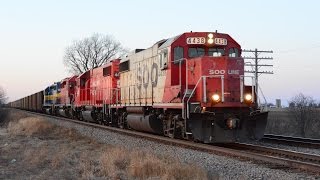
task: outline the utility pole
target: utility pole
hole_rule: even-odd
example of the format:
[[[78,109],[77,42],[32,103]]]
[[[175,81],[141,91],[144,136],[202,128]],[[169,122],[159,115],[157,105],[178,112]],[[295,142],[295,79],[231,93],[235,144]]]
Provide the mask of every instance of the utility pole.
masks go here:
[[[269,60],[273,60],[273,58],[271,57],[260,57],[258,56],[262,53],[273,53],[273,51],[266,51],[258,50],[257,48],[254,50],[242,50],[242,52],[248,53],[246,52],[253,53],[254,55],[254,57],[250,56],[243,56],[244,59],[248,61],[245,61],[245,66],[250,67],[251,67],[251,70],[245,70],[246,73],[250,73],[254,74],[255,79],[255,83],[256,99],[255,99],[257,104],[258,102],[258,84],[259,86],[258,80],[258,76],[262,74],[273,74],[273,71],[270,71],[260,70],[260,68],[265,67],[273,67],[273,65],[269,64],[260,64],[260,61]]]

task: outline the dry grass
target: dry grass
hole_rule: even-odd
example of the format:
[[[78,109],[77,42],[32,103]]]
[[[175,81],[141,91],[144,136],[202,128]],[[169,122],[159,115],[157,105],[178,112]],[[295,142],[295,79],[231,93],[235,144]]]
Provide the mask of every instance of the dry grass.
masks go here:
[[[7,111],[8,110],[6,110],[1,107],[0,108],[0,126],[1,126],[6,123],[5,121],[7,118],[7,113],[8,115]]]
[[[72,141],[76,141],[90,139],[81,135],[75,130],[70,128],[66,128],[60,127],[55,125],[52,129],[50,133],[48,135],[52,138],[63,138]]]
[[[17,150],[17,152],[6,151],[8,157],[12,155],[14,159],[19,153],[21,161],[21,168],[27,165],[29,169],[24,172],[41,173],[36,175],[32,174],[32,177],[36,178],[49,176],[64,177],[87,179],[105,178],[108,179],[165,179],[207,179],[207,173],[202,169],[193,165],[183,164],[174,158],[166,156],[157,156],[151,153],[138,150],[130,151],[122,147],[115,147],[108,145],[99,143],[89,138],[81,136],[79,133],[72,129],[63,128],[52,124],[43,118],[30,116],[30,117],[21,116],[21,118],[9,122],[7,129],[11,139],[17,139],[19,142],[13,150]]]
[[[8,123],[14,121],[16,121],[22,118],[23,118],[30,116],[26,113],[21,111],[21,112],[16,113],[15,110],[6,108],[0,108],[0,126],[2,126],[7,127]]]
[[[130,163],[129,154],[124,148],[119,148],[111,147],[113,148],[106,149],[102,154],[100,158],[100,160],[102,168],[102,173],[104,176],[115,177],[121,172],[119,171],[125,171]]]
[[[69,146],[63,146],[59,148],[59,151],[56,151],[52,156],[51,165],[52,167],[57,169],[58,168],[64,167],[63,166],[63,162],[64,164],[65,159],[67,159],[72,150],[71,149]]]
[[[7,128],[8,132],[12,135],[23,135],[30,136],[35,135],[46,136],[46,138],[51,139],[55,139],[63,137],[64,138],[74,141],[79,140],[88,139],[88,138],[81,136],[76,130],[68,128],[63,128],[53,124],[46,120],[40,117],[35,117],[31,116],[29,117],[25,117],[15,121],[10,121]]]
[[[54,125],[40,118],[30,117],[26,117],[16,121],[9,122],[8,128],[7,128],[9,133],[15,135],[23,135],[30,136],[34,134],[44,134],[50,130],[54,127]]]
[[[110,177],[119,178],[119,174],[127,174],[127,176],[131,178],[142,179],[156,178],[163,179],[188,179],[192,180],[197,179],[207,179],[207,175],[205,171],[197,167],[190,165],[182,164],[176,159],[164,156],[165,157],[159,157],[153,154],[144,152],[139,150],[135,151],[129,151],[123,148],[116,147],[105,151],[100,158],[101,163],[102,167],[102,175]]]
[[[47,160],[49,151],[48,147],[44,145],[45,146],[41,146],[32,148],[26,148],[23,154],[24,160],[31,166],[38,166],[43,163]]]

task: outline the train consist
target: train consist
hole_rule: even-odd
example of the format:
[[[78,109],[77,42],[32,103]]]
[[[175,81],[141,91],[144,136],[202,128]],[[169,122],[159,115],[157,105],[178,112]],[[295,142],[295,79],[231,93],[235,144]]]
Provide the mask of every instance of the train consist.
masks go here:
[[[267,121],[268,112],[261,112],[257,106],[254,83],[254,78],[244,76],[244,60],[241,56],[241,46],[231,37],[227,34],[212,32],[187,32],[171,38],[159,41],[147,49],[137,49],[123,58],[112,60],[103,66],[92,69],[80,75],[67,78],[53,84],[42,91],[10,103],[11,107],[43,112],[49,114],[61,116],[113,126],[158,134],[175,138],[190,139],[206,143],[225,143],[262,138]]]

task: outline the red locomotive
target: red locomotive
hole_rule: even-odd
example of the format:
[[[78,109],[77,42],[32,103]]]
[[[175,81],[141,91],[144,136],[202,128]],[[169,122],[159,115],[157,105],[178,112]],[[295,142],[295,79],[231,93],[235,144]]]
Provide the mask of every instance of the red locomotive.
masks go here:
[[[77,79],[75,94],[75,99],[73,113],[74,117],[79,119],[88,121],[97,122],[101,124],[106,122],[104,116],[109,114],[105,111],[112,104],[116,104],[120,98],[120,94],[117,86],[119,79],[119,59],[116,59],[102,66],[88,71],[80,75]]]
[[[165,136],[196,140],[207,143],[244,141],[250,139],[259,139],[263,136],[268,113],[260,111],[257,106],[254,85],[246,85],[248,78],[244,74],[244,61],[241,57],[241,46],[227,34],[208,32],[189,32],[167,39],[161,40],[148,49],[137,49],[124,58],[113,60],[101,67],[90,70],[76,77],[68,78],[61,82],[60,99],[59,104],[55,104],[54,107],[59,107],[59,114],[88,121],[158,134]]]

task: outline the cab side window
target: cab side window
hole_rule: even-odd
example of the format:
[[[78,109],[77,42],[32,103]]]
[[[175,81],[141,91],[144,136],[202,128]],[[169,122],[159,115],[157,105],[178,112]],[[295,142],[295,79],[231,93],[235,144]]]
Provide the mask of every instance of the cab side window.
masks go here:
[[[160,67],[160,69],[166,69],[168,66],[168,51],[169,50],[165,49],[161,51],[159,55]]]
[[[103,68],[103,76],[105,77],[106,76],[110,76],[111,74],[111,66],[110,66]]]
[[[178,46],[174,48],[174,62],[175,64],[179,63],[179,60],[180,62],[183,58],[183,56],[184,52],[183,47]]]
[[[239,50],[236,48],[230,48],[229,51],[229,57],[239,57]]]
[[[80,81],[80,87],[83,88],[85,87],[86,80],[81,78]]]

